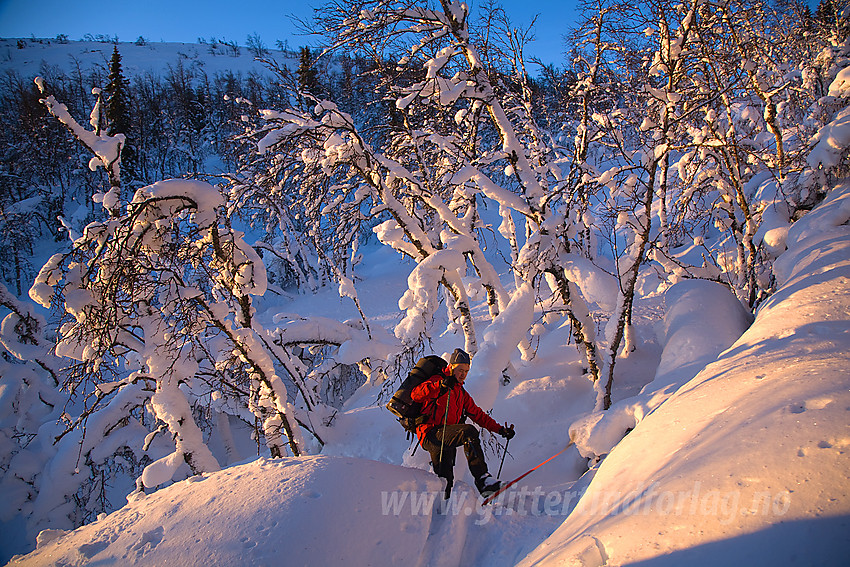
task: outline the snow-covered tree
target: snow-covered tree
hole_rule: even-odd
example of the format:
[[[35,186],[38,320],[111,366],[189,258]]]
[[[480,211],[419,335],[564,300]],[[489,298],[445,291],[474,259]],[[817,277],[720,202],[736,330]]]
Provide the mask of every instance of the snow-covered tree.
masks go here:
[[[319,396],[341,365],[357,365],[374,347],[352,347],[368,339],[369,333],[356,324],[310,321],[305,326],[285,318],[282,326],[267,331],[255,319],[252,297],[266,292],[266,272],[261,258],[229,224],[225,199],[216,187],[200,181],[171,179],[138,189],[128,204],[120,202],[116,185],[98,196],[108,214],[104,220],[89,223],[81,235],[74,235],[69,251],[56,253],[40,271],[29,296],[46,308],[59,308],[54,359],[42,334],[45,323],[2,287],[3,306],[13,311],[3,322],[3,345],[18,361],[4,372],[3,444],[38,432],[39,453],[20,446],[15,463],[4,464],[4,482],[20,479],[34,505],[25,512],[35,527],[71,527],[83,522],[88,500],[102,496],[104,479],[121,468],[125,474],[139,473],[137,489],[153,488],[169,481],[184,468],[194,473],[218,470],[221,465],[208,446],[208,435],[201,429],[199,407],[204,407],[229,452],[230,416],[251,426],[259,422],[261,434],[272,457],[318,449],[328,414]],[[117,165],[123,137],[86,129],[51,95],[43,103],[93,155],[92,166],[106,166],[111,182],[120,181]],[[332,349],[313,369],[294,354],[306,345]],[[24,415],[30,410],[39,420],[51,415],[55,422],[49,427],[6,423],[12,414]],[[44,394],[40,385],[44,372],[54,383]],[[32,463],[32,471],[19,469],[17,463]],[[91,125],[98,126],[96,106]],[[57,360],[72,361],[63,369]]]
[[[268,287],[264,262],[238,231],[232,228],[228,215],[240,205],[237,200],[229,203],[217,188],[202,181],[170,179],[138,189],[129,203],[121,203],[113,189],[96,197],[110,214],[108,220],[91,222],[73,241],[70,251],[55,254],[41,270],[29,295],[46,307],[59,306],[61,316],[56,354],[77,361],[65,381],[73,393],[94,397],[86,415],[96,412],[123,388],[146,383],[152,394],[144,407],[163,423],[175,442],[175,453],[150,465],[141,479],[146,487],[168,478],[184,460],[195,473],[218,468],[192,415],[191,406],[202,398],[217,411],[245,419],[244,410],[262,421],[264,437],[272,455],[299,454],[321,443],[320,431],[326,415],[319,397],[322,379],[341,365],[354,365],[367,358],[370,348],[352,347],[352,343],[373,338],[380,351],[383,337],[372,334],[367,324],[322,322],[299,326],[286,316],[281,327],[264,329],[256,319],[252,297],[263,295]],[[94,155],[92,166],[106,164],[110,179],[120,179],[116,163],[124,137],[86,130],[53,96],[46,96],[43,103]],[[295,354],[299,349],[319,346],[342,350],[311,368]],[[340,272],[341,292],[357,299],[350,282]],[[300,429],[308,431],[312,441],[304,442]]]
[[[584,113],[577,127],[579,148],[587,147],[585,162],[578,164],[588,175],[599,204],[593,207],[616,263],[619,297],[606,325],[603,362],[606,386],[598,407],[609,407],[616,359],[635,347],[629,337],[630,321],[640,279],[650,266],[671,284],[682,278],[708,278],[728,285],[751,310],[771,291],[770,244],[763,233],[790,220],[796,209],[807,207],[811,174],[801,175],[806,167],[807,141],[818,127],[808,116],[818,96],[806,79],[807,53],[787,30],[803,30],[808,22],[795,22],[769,3],[729,2],[719,5],[697,0],[686,3],[658,1],[630,7],[606,2],[587,5],[582,37],[590,48],[581,52],[587,71],[579,74],[578,95],[593,93],[595,107]],[[612,98],[612,89],[589,89],[602,69],[614,69],[621,86]]]
[[[379,128],[365,129],[335,103],[304,95],[291,98],[310,103],[281,110],[260,110],[261,123],[254,133],[259,153],[248,165],[240,186],[253,185],[284,203],[275,210],[295,211],[319,248],[331,248],[342,259],[352,251],[356,235],[373,225],[378,240],[417,262],[409,281],[409,290],[399,302],[407,314],[394,332],[410,349],[442,330],[433,328],[444,291],[451,329],[462,332],[466,350],[476,354],[483,346],[471,314],[472,297],[484,299],[494,323],[515,299],[525,305],[512,311],[533,315],[533,296],[524,287],[548,282],[571,321],[594,377],[597,371],[594,326],[586,303],[565,274],[562,254],[569,253],[570,201],[556,145],[536,124],[529,83],[522,56],[522,35],[504,37],[502,43],[481,44],[487,34],[475,32],[466,5],[457,2],[423,3],[399,2],[340,2],[323,12],[320,21],[332,47],[373,57],[390,108]],[[508,241],[518,291],[506,290],[481,246],[485,234]],[[496,35],[513,32],[502,11],[485,23]],[[481,220],[481,206],[499,211],[501,226],[494,232]],[[521,331],[512,344],[487,345],[506,353],[527,340]]]
[[[771,225],[805,203],[805,141],[818,125],[805,118],[816,97],[805,82],[805,55],[784,30],[794,26],[785,13],[766,3],[653,2],[637,6],[608,1],[588,2],[574,55],[568,105],[578,110],[559,137],[543,129],[522,54],[526,34],[511,27],[503,12],[491,5],[480,23],[474,24],[465,4],[454,2],[374,2],[353,0],[334,4],[319,14],[318,23],[333,49],[372,56],[389,109],[382,124],[367,128],[333,102],[294,92],[290,109],[259,111],[260,123],[252,133],[260,152],[249,161],[235,186],[277,203],[265,209],[284,226],[296,217],[301,246],[334,250],[334,265],[344,267],[357,242],[353,236],[372,226],[379,240],[418,262],[400,304],[407,314],[395,332],[408,346],[417,344],[443,329],[432,329],[444,291],[451,329],[464,332],[466,350],[475,353],[483,344],[470,314],[476,288],[482,290],[493,323],[528,282],[543,299],[543,282],[568,320],[592,378],[599,382],[599,408],[610,406],[616,360],[636,347],[630,333],[633,310],[644,269],[651,267],[669,284],[686,277],[707,278],[727,284],[751,310],[771,291],[769,246],[760,230],[766,214]],[[480,211],[498,208],[502,223],[494,237],[507,243],[517,292],[504,288],[481,250],[486,228]],[[606,324],[598,337],[592,307]]]

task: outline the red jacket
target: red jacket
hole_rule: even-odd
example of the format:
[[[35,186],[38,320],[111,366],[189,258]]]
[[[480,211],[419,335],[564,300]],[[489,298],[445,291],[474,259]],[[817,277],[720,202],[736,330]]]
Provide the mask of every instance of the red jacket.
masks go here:
[[[479,407],[475,403],[472,398],[463,388],[460,384],[455,384],[451,391],[440,395],[440,382],[444,376],[436,375],[423,382],[411,391],[411,399],[423,404],[423,413],[428,416],[428,420],[418,426],[416,432],[421,443],[428,431],[435,426],[442,425],[444,420],[451,425],[460,423],[464,413],[468,416],[477,424],[495,433],[500,431],[501,425],[488,415]],[[448,416],[446,412],[446,406],[449,402]]]

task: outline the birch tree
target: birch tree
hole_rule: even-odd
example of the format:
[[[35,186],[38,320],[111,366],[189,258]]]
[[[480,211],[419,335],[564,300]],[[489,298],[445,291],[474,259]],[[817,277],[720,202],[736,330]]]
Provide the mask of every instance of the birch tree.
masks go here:
[[[72,395],[83,395],[89,402],[78,423],[97,413],[124,389],[145,383],[152,393],[143,404],[164,426],[153,435],[167,432],[175,444],[174,452],[149,465],[140,479],[140,486],[156,486],[169,480],[184,461],[194,473],[216,470],[221,467],[206,445],[191,409],[193,401],[204,397],[216,401],[216,411],[238,413],[241,405],[262,421],[265,440],[272,455],[301,454],[306,450],[301,431],[304,427],[320,445],[319,420],[309,416],[323,406],[317,399],[317,385],[308,378],[309,369],[255,320],[252,297],[265,293],[267,275],[261,259],[226,219],[225,199],[218,189],[204,182],[173,179],[138,189],[129,204],[119,202],[115,184],[98,198],[110,215],[106,220],[93,222],[73,241],[70,251],[58,253],[42,268],[29,295],[46,307],[59,306],[62,315],[56,354],[76,361],[64,381]],[[94,155],[91,165],[107,167],[110,180],[120,181],[119,165],[122,137],[85,129],[53,96],[45,96],[45,105]],[[312,340],[340,346],[357,332],[325,338],[324,326],[313,329]],[[298,412],[292,401],[300,397]]]
[[[566,176],[556,162],[563,156],[549,134],[538,126],[522,50],[526,36],[512,28],[501,10],[475,28],[465,3],[375,2],[336,2],[321,12],[320,22],[331,49],[355,51],[374,58],[390,109],[385,123],[366,131],[332,101],[320,100],[301,92],[291,98],[311,103],[279,110],[259,110],[261,122],[252,134],[259,154],[246,168],[245,177],[269,194],[285,194],[293,201],[290,210],[304,211],[309,232],[337,228],[324,242],[350,251],[345,235],[373,224],[378,240],[417,262],[399,306],[407,313],[394,332],[409,347],[430,339],[440,302],[439,287],[445,292],[450,328],[463,333],[465,349],[474,355],[483,345],[472,315],[470,290],[482,289],[490,320],[495,322],[513,300],[529,301],[533,295],[508,291],[482,250],[482,207],[498,210],[502,222],[493,236],[507,243],[518,292],[525,282],[555,294],[570,320],[592,376],[597,377],[595,324],[576,285],[568,280],[562,264],[573,222],[583,222],[569,213],[572,196],[566,189]],[[510,352],[517,344],[489,345]]]
[[[636,285],[644,268],[654,266],[671,283],[687,277],[708,278],[728,285],[751,310],[771,291],[770,266],[761,222],[769,216],[768,228],[790,221],[794,209],[802,205],[803,169],[808,148],[800,142],[813,134],[806,110],[816,99],[803,81],[805,54],[795,49],[787,31],[789,20],[766,3],[713,3],[697,0],[686,3],[651,2],[626,13],[630,25],[608,30],[600,39],[609,48],[609,61],[617,65],[620,78],[628,86],[612,110],[592,114],[599,133],[593,141],[598,163],[608,163],[606,170],[593,180],[608,197],[599,210],[611,235],[609,240],[618,265],[619,299],[606,327],[604,364],[606,377],[604,392],[596,407],[603,410],[610,405],[615,361],[631,348],[628,334],[636,296]],[[603,3],[595,8],[601,18],[611,6]]]

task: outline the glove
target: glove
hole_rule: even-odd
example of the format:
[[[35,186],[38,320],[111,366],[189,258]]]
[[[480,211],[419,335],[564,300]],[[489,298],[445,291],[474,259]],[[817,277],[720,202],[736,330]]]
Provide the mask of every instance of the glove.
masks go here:
[[[506,423],[506,425],[501,427],[499,434],[500,435],[508,440],[512,439],[515,435],[514,425],[512,424],[508,428]]]
[[[453,388],[457,383],[457,381],[454,376],[450,375],[443,378],[440,382],[440,393],[442,394]]]

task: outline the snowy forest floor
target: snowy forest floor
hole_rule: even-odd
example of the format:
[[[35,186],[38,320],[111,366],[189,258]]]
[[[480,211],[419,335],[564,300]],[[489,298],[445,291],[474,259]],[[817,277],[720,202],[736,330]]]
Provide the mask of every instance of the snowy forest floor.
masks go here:
[[[134,501],[119,510],[73,532],[43,532],[36,552],[12,560],[11,565],[139,564],[144,565],[272,565],[284,562],[295,565],[497,565],[566,564],[598,567],[604,565],[840,565],[845,561],[845,537],[850,529],[850,483],[847,478],[850,323],[850,229],[834,215],[850,217],[850,190],[837,188],[826,203],[792,228],[788,250],[776,264],[781,287],[762,307],[749,329],[735,318],[735,304],[717,284],[688,281],[668,290],[663,324],[649,316],[661,306],[648,304],[639,329],[645,343],[620,367],[619,400],[606,414],[590,414],[595,393],[582,375],[575,348],[543,342],[534,361],[519,366],[521,379],[502,387],[492,415],[518,425],[501,477],[512,478],[560,450],[572,436],[578,445],[525,479],[502,505],[481,507],[458,456],[459,483],[446,509],[439,513],[441,483],[428,469],[424,450],[410,456],[403,432],[371,392],[362,392],[339,414],[323,455],[275,460],[252,458],[216,473],[190,478]],[[393,320],[392,302],[403,273],[381,252],[362,283],[378,282],[365,309],[379,319]],[[338,309],[329,298],[302,298],[320,311]],[[489,442],[488,460],[494,472],[502,453]],[[587,454],[594,454],[605,457],[587,473]],[[451,337],[443,337],[439,349],[454,347]],[[736,325],[746,332],[728,339]]]

